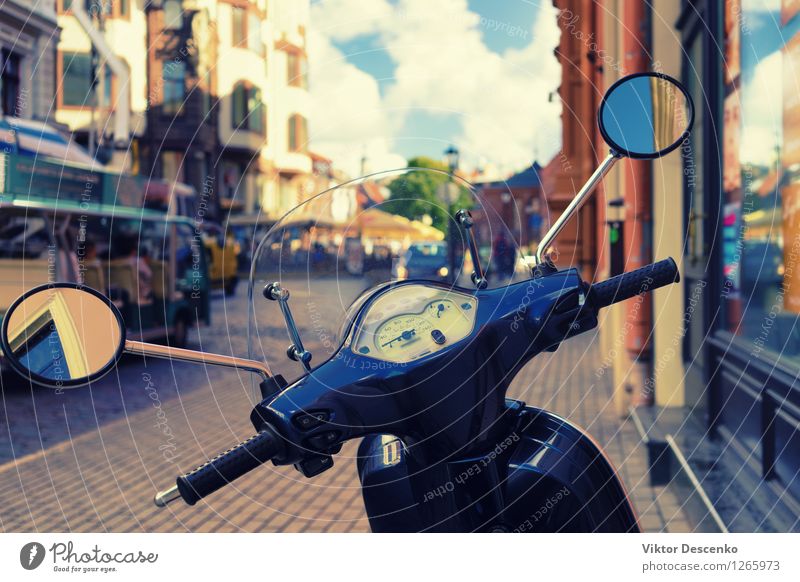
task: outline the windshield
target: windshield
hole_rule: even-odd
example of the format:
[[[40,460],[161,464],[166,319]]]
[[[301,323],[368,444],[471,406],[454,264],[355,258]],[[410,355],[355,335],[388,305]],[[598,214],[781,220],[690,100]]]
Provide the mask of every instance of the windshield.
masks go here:
[[[454,218],[459,210],[468,210],[473,218],[473,232],[489,287],[501,286],[517,278],[529,276],[530,270],[519,248],[519,233],[506,224],[521,224],[518,214],[526,211],[502,200],[499,209],[492,198],[462,179],[438,170],[412,168],[379,173],[339,185],[307,200],[278,220],[261,239],[255,242],[251,268],[249,334],[250,358],[267,361],[274,374],[281,374],[290,382],[306,372],[302,364],[287,357],[287,348],[293,343],[279,301],[265,299],[263,287],[275,283],[289,293],[288,305],[304,349],[312,354],[310,368],[318,366],[335,354],[349,325],[353,304],[368,291],[387,282],[409,279],[433,280],[468,289],[475,287],[471,276],[474,270],[466,231]],[[535,248],[535,241],[524,241]]]

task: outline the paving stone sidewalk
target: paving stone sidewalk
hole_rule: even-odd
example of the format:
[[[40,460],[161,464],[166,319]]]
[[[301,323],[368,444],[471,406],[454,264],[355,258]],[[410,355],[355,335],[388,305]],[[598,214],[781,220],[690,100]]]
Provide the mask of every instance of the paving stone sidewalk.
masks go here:
[[[235,372],[215,373],[208,385],[160,401],[160,408],[145,408],[42,450],[0,465],[0,527],[3,531],[146,532],[196,531],[246,532],[363,532],[369,530],[361,500],[354,459],[357,443],[349,443],[337,457],[334,469],[307,481],[292,468],[264,465],[192,508],[178,502],[160,511],[151,503],[154,492],[172,483],[176,474],[251,434],[248,416],[251,403]],[[646,475],[646,453],[630,421],[620,422],[613,410],[608,375],[598,377],[594,372],[601,362],[594,336],[574,338],[552,354],[543,354],[520,373],[509,395],[533,405],[553,410],[589,430],[621,471],[646,531],[687,531],[688,525],[671,493],[649,485]],[[165,421],[170,435],[164,432]]]

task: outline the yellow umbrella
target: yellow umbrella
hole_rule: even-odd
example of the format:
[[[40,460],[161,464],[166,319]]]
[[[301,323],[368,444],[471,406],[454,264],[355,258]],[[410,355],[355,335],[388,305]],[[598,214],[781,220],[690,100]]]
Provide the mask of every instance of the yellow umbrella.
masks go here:
[[[406,239],[410,241],[433,240],[443,240],[444,234],[440,231],[419,221],[413,221],[401,216],[389,213],[373,207],[359,215],[358,222],[362,236],[367,238],[400,239]]]

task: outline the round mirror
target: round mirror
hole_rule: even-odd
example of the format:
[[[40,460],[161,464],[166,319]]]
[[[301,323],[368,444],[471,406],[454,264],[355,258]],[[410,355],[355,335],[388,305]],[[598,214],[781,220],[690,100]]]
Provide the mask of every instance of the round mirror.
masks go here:
[[[46,285],[30,290],[14,302],[3,318],[0,339],[3,355],[14,369],[25,377],[39,384],[52,387],[64,387],[81,385],[101,377],[115,364],[122,352],[125,342],[125,330],[120,313],[110,300],[91,288],[64,283]]]
[[[615,152],[628,157],[640,159],[652,159],[662,156],[678,147],[688,136],[692,127],[694,114],[692,101],[685,88],[677,81],[668,76],[656,73],[641,73],[622,78],[609,88],[603,99],[599,111],[599,127],[604,139]]]

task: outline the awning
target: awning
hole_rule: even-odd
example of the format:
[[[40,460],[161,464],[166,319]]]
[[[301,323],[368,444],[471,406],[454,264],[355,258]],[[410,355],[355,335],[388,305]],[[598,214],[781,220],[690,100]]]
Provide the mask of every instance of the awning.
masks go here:
[[[87,165],[96,170],[101,170],[104,166],[98,162],[83,148],[65,137],[56,129],[44,123],[29,120],[14,118],[2,118],[0,122],[0,143],[11,153],[17,153],[28,156],[46,156],[62,162],[73,162]]]
[[[407,218],[380,210],[376,208],[372,208],[361,213],[356,220],[360,229],[362,237],[368,238],[416,241],[439,241],[444,239],[444,233],[433,227],[426,225],[419,221],[412,221]]]

